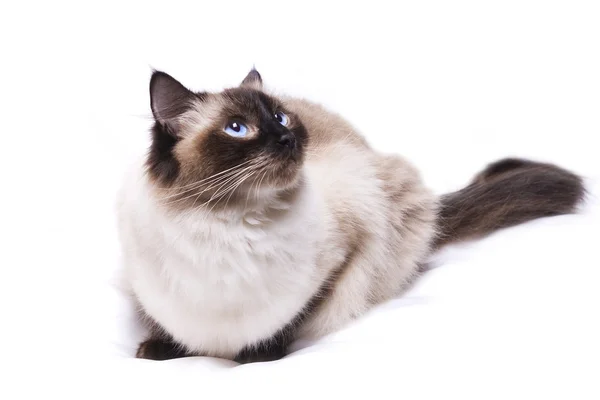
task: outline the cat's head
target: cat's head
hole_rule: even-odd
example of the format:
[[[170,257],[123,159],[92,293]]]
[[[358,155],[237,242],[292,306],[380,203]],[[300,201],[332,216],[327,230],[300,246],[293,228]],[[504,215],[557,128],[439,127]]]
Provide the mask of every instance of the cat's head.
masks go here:
[[[152,140],[146,164],[151,181],[158,187],[168,189],[174,199],[182,204],[188,204],[187,198],[197,204],[215,203],[235,200],[259,195],[261,191],[287,190],[298,185],[308,138],[306,131],[299,118],[284,106],[282,101],[263,92],[261,75],[253,68],[239,86],[226,89],[220,92],[193,92],[166,73],[155,70],[150,81],[150,100],[155,123],[152,129]]]

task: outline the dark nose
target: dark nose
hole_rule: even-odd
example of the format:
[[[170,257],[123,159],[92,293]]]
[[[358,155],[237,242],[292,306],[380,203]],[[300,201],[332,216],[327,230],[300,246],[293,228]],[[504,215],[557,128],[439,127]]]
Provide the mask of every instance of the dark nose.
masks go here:
[[[290,132],[284,134],[279,138],[278,143],[279,144],[290,149],[294,149],[296,145],[296,139],[294,134]]]

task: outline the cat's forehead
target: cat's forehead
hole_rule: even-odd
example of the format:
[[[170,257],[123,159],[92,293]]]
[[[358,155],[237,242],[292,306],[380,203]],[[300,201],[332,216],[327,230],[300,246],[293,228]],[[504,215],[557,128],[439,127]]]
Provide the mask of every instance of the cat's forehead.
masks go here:
[[[275,99],[261,91],[249,88],[238,87],[236,88],[228,89],[222,92],[222,96],[226,104],[242,109],[248,112],[259,112],[269,110],[269,111],[278,106],[276,99]]]
[[[193,136],[198,133],[214,128],[216,124],[222,124],[228,117],[242,117],[250,120],[259,119],[268,114],[272,114],[279,105],[277,100],[258,90],[246,88],[234,88],[225,90],[219,93],[206,93],[192,105],[191,109],[180,117],[179,121],[181,132],[181,136],[186,137]]]

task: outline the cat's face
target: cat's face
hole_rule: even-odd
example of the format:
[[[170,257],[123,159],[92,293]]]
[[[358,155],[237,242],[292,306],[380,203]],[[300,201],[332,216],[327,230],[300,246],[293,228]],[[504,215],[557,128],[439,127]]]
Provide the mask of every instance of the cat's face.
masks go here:
[[[168,188],[174,200],[187,205],[190,199],[194,204],[219,203],[235,204],[236,199],[258,197],[262,191],[282,190],[292,188],[298,183],[308,137],[302,122],[276,98],[263,93],[261,76],[253,69],[239,87],[231,88],[218,93],[194,93],[163,72],[154,72],[150,84],[151,104],[155,122],[152,132],[152,142],[147,161],[149,175],[157,187]]]

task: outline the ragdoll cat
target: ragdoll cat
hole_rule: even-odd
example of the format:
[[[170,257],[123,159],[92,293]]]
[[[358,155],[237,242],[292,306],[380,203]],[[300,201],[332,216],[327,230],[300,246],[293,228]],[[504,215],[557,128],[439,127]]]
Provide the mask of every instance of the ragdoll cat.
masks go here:
[[[240,85],[218,93],[192,92],[166,73],[154,71],[150,83],[151,108],[155,119],[149,152],[125,182],[119,197],[118,216],[126,281],[150,334],[138,348],[136,357],[159,360],[196,355],[215,356],[243,362],[273,360],[283,357],[289,344],[297,338],[318,338],[341,328],[376,305],[403,293],[430,254],[447,243],[480,237],[495,230],[542,217],[573,212],[585,194],[581,178],[556,166],[521,159],[505,159],[489,165],[467,188],[438,198],[424,185],[417,170],[399,156],[377,153],[348,122],[321,106],[302,99],[274,96],[264,90],[260,74],[253,69]]]

